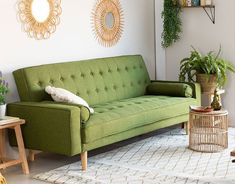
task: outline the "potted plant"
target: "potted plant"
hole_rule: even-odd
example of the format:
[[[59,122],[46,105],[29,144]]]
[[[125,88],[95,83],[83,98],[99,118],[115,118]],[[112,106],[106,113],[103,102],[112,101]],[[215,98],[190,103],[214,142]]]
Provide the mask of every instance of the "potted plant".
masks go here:
[[[235,66],[233,65],[229,62],[220,57],[221,51],[221,46],[220,48],[217,54],[216,54],[212,51],[211,51],[205,55],[202,55],[199,51],[192,47],[194,49],[191,51],[191,55],[187,58],[184,58],[181,62],[179,79],[180,81],[184,81],[188,80],[190,82],[197,82],[201,84],[203,94],[204,93],[213,93],[216,88],[220,88],[224,86],[227,80],[227,72],[230,71],[234,73],[235,73]],[[195,75],[196,77],[196,81],[195,80]]]
[[[6,111],[6,107],[5,96],[8,92],[9,91],[8,84],[3,78],[2,73],[0,70],[0,118],[3,118],[5,115]]]

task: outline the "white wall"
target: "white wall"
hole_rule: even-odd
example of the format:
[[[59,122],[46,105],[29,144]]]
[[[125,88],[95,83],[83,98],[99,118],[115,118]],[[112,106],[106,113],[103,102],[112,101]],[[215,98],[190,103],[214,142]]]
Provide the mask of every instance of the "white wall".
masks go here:
[[[183,30],[182,39],[177,43],[171,47],[166,50],[167,79],[178,80],[179,68],[179,64],[181,59],[189,55],[191,45],[197,48],[201,51],[206,52],[213,50],[218,51],[220,43],[223,49],[222,56],[230,61],[235,64],[235,13],[234,9],[235,5],[235,0],[214,0],[214,4],[216,5],[216,24],[214,25],[209,19],[203,9],[189,9],[191,8],[184,9],[182,14]],[[235,98],[235,74],[231,74],[229,77],[228,83],[225,88],[226,88],[226,94],[222,96],[224,103],[224,107],[229,110],[230,116],[230,121],[233,126],[235,126],[235,108],[233,102]]]
[[[166,58],[166,54],[165,49],[161,46],[162,40],[163,23],[163,20],[161,15],[164,8],[163,6],[164,2],[164,0],[155,0],[155,37],[156,43],[155,41],[156,57],[156,78],[159,80],[165,80],[166,78],[166,61],[165,63]]]
[[[12,75],[12,71],[22,67],[51,63],[56,62],[60,62],[112,56],[128,54],[142,54],[146,62],[151,78],[154,78],[155,74],[154,35],[154,0],[120,0],[124,11],[124,29],[122,37],[118,44],[110,48],[105,48],[99,45],[94,38],[91,25],[91,12],[96,0],[62,0],[62,9],[61,22],[56,31],[49,40],[37,41],[27,37],[26,33],[22,31],[20,23],[16,17],[16,0],[0,0],[0,20],[1,24],[0,35],[0,69],[10,84],[10,92],[7,98],[7,102],[10,102],[18,100],[18,96],[15,84]]]

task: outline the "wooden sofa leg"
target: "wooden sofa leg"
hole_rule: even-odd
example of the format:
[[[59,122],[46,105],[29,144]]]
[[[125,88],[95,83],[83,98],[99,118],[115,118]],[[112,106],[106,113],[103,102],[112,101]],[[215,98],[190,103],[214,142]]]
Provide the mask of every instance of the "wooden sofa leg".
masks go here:
[[[185,130],[187,135],[189,135],[189,130],[190,126],[189,128],[189,122],[185,122],[184,125]]]
[[[87,169],[87,155],[88,157],[87,151],[82,153],[81,154],[81,161],[82,167],[82,171],[86,171]]]
[[[29,161],[34,161],[35,159],[35,151],[33,150],[29,150],[29,156],[28,157]]]

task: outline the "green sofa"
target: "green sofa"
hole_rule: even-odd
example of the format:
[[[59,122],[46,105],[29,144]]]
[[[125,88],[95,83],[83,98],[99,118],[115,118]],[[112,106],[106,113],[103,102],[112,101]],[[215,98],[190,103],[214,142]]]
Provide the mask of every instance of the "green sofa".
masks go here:
[[[137,55],[98,59],[53,64],[24,68],[13,72],[21,102],[12,103],[8,105],[7,112],[9,116],[16,116],[25,119],[26,123],[22,128],[23,136],[26,148],[33,150],[38,150],[62,154],[72,156],[81,153],[82,159],[82,169],[86,170],[87,155],[87,151],[156,130],[162,128],[188,121],[188,117],[189,105],[200,105],[201,98],[200,85],[192,83],[186,83],[191,89],[192,97],[183,97],[185,93],[184,85],[182,89],[177,87],[180,82],[156,81],[151,81],[142,57]],[[95,113],[91,115],[88,109],[79,105],[58,103],[54,102],[51,98],[44,90],[47,85],[64,88],[84,98],[95,111]],[[11,145],[15,145],[15,138],[13,133],[9,131],[9,137]]]

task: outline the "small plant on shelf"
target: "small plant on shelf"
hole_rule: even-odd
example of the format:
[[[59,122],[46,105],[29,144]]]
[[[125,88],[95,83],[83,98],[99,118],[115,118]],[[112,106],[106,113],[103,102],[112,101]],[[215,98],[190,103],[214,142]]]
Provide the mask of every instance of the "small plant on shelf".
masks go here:
[[[202,88],[202,92],[209,93],[213,93],[216,88],[218,87],[220,88],[224,86],[226,82],[228,77],[227,76],[228,71],[235,73],[235,66],[231,64],[231,63],[220,57],[221,53],[221,46],[217,54],[213,51],[208,52],[206,55],[202,55],[199,51],[192,47],[193,49],[189,57],[183,59],[181,62],[179,78],[180,81],[184,81],[188,80],[190,82],[198,82],[201,84]]]

